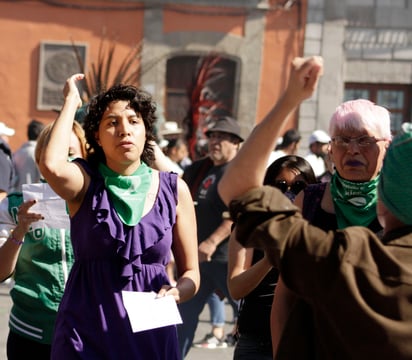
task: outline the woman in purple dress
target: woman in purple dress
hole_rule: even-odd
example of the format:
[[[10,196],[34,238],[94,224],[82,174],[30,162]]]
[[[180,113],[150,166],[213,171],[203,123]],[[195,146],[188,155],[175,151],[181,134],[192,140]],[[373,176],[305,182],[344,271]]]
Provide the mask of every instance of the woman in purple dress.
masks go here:
[[[59,310],[52,347],[52,359],[180,359],[177,343],[176,325],[167,326],[138,332],[133,332],[123,301],[122,291],[154,292],[160,297],[171,295],[178,302],[186,301],[196,293],[199,283],[195,215],[190,193],[184,182],[175,174],[153,170],[148,166],[154,161],[153,130],[155,106],[148,94],[132,86],[117,85],[91,99],[84,126],[89,147],[86,160],[67,161],[69,137],[76,109],[82,104],[76,82],[84,78],[84,74],[75,74],[67,80],[64,90],[65,101],[61,113],[53,125],[48,144],[42,152],[40,164],[41,171],[50,185],[67,203],[71,221],[71,234],[75,260]],[[167,276],[166,267],[170,259],[172,249],[178,272],[178,283],[172,287]]]

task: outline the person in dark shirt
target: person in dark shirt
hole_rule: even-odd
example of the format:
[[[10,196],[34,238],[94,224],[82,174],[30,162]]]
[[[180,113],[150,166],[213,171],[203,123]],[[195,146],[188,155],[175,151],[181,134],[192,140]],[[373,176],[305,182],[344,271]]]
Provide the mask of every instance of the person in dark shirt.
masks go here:
[[[278,269],[274,268],[262,251],[258,249],[246,248],[242,247],[233,234],[229,241],[228,285],[233,299],[241,299],[239,309],[237,333],[237,342],[234,354],[234,360],[272,360],[273,358],[270,323],[270,317],[275,288],[278,280]],[[312,167],[304,158],[290,155],[275,160],[267,169],[264,184],[278,188],[285,194],[292,199],[310,184],[314,184],[316,180]]]
[[[179,304],[180,311],[183,322],[178,328],[178,335],[183,358],[189,352],[198,323],[199,317],[210,295],[217,291],[221,292],[227,299],[233,303],[227,287],[228,240],[231,230],[232,221],[224,216],[227,209],[217,192],[217,185],[229,163],[235,156],[243,139],[240,133],[240,127],[236,120],[227,116],[223,116],[216,119],[205,132],[208,138],[209,154],[206,158],[196,161],[185,170],[183,178],[187,183],[191,192],[195,205],[197,229],[200,275],[201,281],[198,293],[187,303]],[[214,334],[208,335],[204,340],[216,348],[221,345],[223,334],[219,337]],[[236,304],[231,305],[236,308]]]

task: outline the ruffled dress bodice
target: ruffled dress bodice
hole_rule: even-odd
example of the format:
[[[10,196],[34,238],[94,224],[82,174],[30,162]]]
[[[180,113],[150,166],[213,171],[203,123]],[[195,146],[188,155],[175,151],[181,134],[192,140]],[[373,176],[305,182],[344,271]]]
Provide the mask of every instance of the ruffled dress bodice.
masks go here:
[[[91,182],[81,207],[71,220],[71,233],[75,260],[59,311],[53,345],[53,358],[58,359],[82,358],[87,359],[179,359],[175,325],[133,334],[122,300],[121,291],[159,291],[162,285],[169,283],[165,267],[171,259],[172,230],[176,217],[177,193],[177,174],[161,172],[159,189],[153,207],[140,221],[136,226],[125,225],[120,219],[113,206],[101,175],[88,169],[86,162],[80,162],[91,175]]]

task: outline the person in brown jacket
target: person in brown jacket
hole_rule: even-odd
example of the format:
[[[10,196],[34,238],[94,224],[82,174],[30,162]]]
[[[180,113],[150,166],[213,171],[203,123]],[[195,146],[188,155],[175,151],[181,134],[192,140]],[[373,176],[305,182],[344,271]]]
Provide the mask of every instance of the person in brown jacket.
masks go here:
[[[404,125],[402,134],[394,140],[387,153],[379,184],[378,216],[383,228],[383,238],[377,237],[372,231],[360,226],[333,231],[323,231],[309,224],[302,218],[301,211],[275,189],[261,188],[264,166],[254,163],[253,172],[247,154],[254,143],[264,144],[261,159],[263,164],[278,136],[285,118],[305,99],[311,96],[316,87],[322,68],[321,58],[297,59],[292,64],[289,85],[283,96],[269,115],[275,121],[263,122],[257,126],[227,170],[219,185],[221,197],[230,207],[232,217],[236,222],[235,236],[243,245],[263,248],[273,264],[280,267],[281,274],[286,286],[302,299],[309,303],[313,310],[313,320],[316,332],[305,338],[296,337],[302,334],[297,327],[305,325],[291,321],[287,324],[289,337],[281,341],[275,355],[276,359],[308,358],[308,354],[303,352],[309,342],[311,346],[310,354],[319,359],[385,359],[390,358],[403,359],[412,358],[412,306],[410,300],[412,296],[412,214],[412,189],[409,184],[412,172],[408,159],[412,149],[412,130],[410,124]],[[248,180],[238,181],[239,175],[248,169]],[[350,146],[357,145],[350,139]]]
[[[297,208],[278,190],[267,186],[255,188],[232,201],[230,207],[231,216],[236,222],[236,237],[243,246],[263,248],[272,264],[279,267],[286,286],[311,305],[316,331],[311,341],[317,359],[412,359],[412,189],[409,184],[412,173],[412,165],[408,162],[412,149],[412,125],[405,122],[402,133],[394,139],[387,152],[379,184],[378,218],[385,229],[382,240],[367,227],[355,226],[340,230],[326,232],[308,223]],[[279,344],[275,359],[292,358],[306,358],[299,352],[302,339],[290,338]]]

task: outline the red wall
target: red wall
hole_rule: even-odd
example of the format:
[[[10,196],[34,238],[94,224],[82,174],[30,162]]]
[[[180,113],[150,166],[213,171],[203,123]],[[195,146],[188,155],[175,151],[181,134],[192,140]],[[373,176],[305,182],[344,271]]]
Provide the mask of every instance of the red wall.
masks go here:
[[[262,60],[261,78],[259,94],[259,102],[257,112],[257,118],[259,122],[267,113],[282,93],[287,83],[290,64],[293,58],[297,56],[302,56],[303,52],[304,38],[304,31],[306,24],[307,1],[305,0],[296,3],[289,11],[280,10],[268,12],[266,22]],[[288,128],[296,126],[296,117],[291,117]]]
[[[166,33],[179,31],[183,32],[202,31],[211,31],[240,36],[244,36],[244,31],[246,18],[246,14],[243,10],[229,9],[225,9],[213,7],[185,6],[175,6],[165,7],[163,31]],[[188,10],[188,14],[173,10],[183,9]],[[220,14],[218,15],[210,15],[218,13]]]
[[[92,60],[96,61],[99,47],[104,29],[108,38],[117,40],[115,61],[113,65],[114,69],[129,51],[130,47],[140,42],[143,36],[143,10],[138,2],[101,2],[94,0],[73,1],[69,3],[79,4],[83,9],[50,6],[35,1],[0,2],[0,32],[1,36],[0,59],[0,120],[16,129],[16,135],[9,139],[13,150],[26,141],[26,126],[33,117],[46,123],[53,121],[56,115],[53,111],[40,111],[36,109],[39,66],[39,45],[41,41],[59,41],[68,42],[72,39],[76,42],[89,44],[87,65]],[[302,0],[300,7],[295,5],[288,11],[279,10],[267,12],[262,55],[262,65],[256,119],[262,119],[283,90],[287,80],[288,68],[291,60],[302,53],[306,13],[306,0]],[[216,8],[184,7],[205,11],[188,16],[173,10],[173,7],[165,7],[163,29],[159,30],[164,32],[179,31],[215,31],[243,37],[247,15],[240,10],[222,9],[228,13],[222,16],[208,16],[208,9],[215,12]],[[110,7],[106,10],[97,10],[97,6]],[[273,0],[274,4],[280,2]]]
[[[103,29],[106,30],[107,37],[117,41],[114,66],[129,52],[130,46],[137,43],[141,40],[143,32],[143,11],[129,9],[125,11],[112,9],[108,11],[83,10],[60,7],[47,6],[39,2],[0,2],[0,31],[1,37],[0,60],[0,121],[16,129],[16,134],[10,138],[11,147],[15,150],[22,142],[26,141],[26,125],[33,117],[46,123],[53,121],[56,115],[53,111],[36,111],[38,74],[39,70],[39,45],[41,41],[59,41],[68,42],[72,39],[76,42],[89,43],[88,58],[96,60]],[[87,5],[87,1],[79,1],[78,4]],[[97,6],[99,2],[93,1],[92,5]]]

